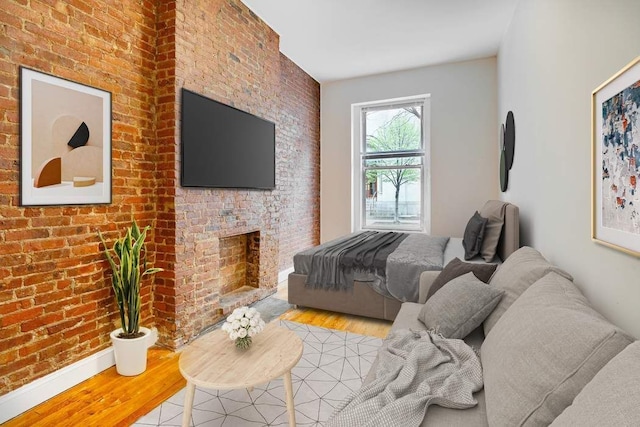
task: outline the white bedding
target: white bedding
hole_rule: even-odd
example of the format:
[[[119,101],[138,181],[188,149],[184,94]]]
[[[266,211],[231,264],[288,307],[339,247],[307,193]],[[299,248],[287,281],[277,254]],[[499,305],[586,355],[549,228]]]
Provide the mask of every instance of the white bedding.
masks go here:
[[[445,266],[452,260],[457,257],[461,260],[466,262],[479,263],[486,263],[482,257],[477,256],[470,260],[465,260],[464,256],[465,252],[462,243],[462,238],[451,237],[445,249],[444,254],[444,264]],[[493,264],[501,264],[502,262],[499,257],[496,256],[492,263]]]

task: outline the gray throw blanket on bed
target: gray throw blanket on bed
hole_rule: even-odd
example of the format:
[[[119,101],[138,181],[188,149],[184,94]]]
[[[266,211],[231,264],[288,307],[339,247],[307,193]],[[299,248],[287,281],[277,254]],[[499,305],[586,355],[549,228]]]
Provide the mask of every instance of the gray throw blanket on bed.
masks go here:
[[[329,420],[327,427],[380,426],[420,426],[430,405],[436,404],[448,408],[463,409],[475,406],[477,402],[473,397],[473,393],[481,389],[483,385],[481,364],[473,349],[461,340],[444,338],[435,333],[426,331],[416,332],[408,330],[398,330],[390,334],[385,340],[379,354],[379,362],[376,372],[376,379],[369,383],[340,403]]]
[[[404,301],[418,302],[419,276],[425,270],[441,270],[443,266],[444,252],[449,238],[434,237],[423,234],[408,234],[404,233],[365,231],[341,238],[300,253],[294,256],[295,271],[302,274],[307,274],[307,287],[340,290],[351,289],[354,280],[370,282],[372,287],[380,294]]]
[[[346,289],[352,286],[354,272],[367,271],[384,277],[388,257],[407,236],[407,234],[390,232],[365,231],[355,234],[348,238],[320,248],[312,255],[310,268],[307,279],[307,285],[332,289]]]

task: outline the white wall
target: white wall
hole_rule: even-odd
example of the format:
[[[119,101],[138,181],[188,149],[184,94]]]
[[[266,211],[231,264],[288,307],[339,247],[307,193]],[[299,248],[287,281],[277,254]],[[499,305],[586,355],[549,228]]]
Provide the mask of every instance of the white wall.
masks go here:
[[[499,120],[504,121],[507,111],[514,111],[516,135],[515,153],[508,191],[503,198],[520,205],[523,242],[542,251],[545,256],[572,274],[576,282],[596,308],[612,321],[640,338],[640,260],[590,241],[591,178],[590,141],[590,101],[592,91],[640,53],[640,38],[638,34],[638,18],[640,14],[640,0],[597,1],[589,0],[520,0],[515,15],[503,40],[498,57],[499,103]]]
[[[499,193],[498,170],[497,66],[495,57],[484,59],[423,68],[327,83],[321,85],[321,241],[326,241],[351,232],[351,104],[423,94],[431,94],[431,234],[438,235],[462,236],[467,221],[488,199],[497,198]]]

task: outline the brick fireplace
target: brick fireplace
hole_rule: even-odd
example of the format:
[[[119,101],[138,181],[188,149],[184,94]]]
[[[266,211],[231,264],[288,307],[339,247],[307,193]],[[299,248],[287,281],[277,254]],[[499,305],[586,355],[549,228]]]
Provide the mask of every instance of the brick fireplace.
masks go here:
[[[244,7],[241,2],[234,0],[181,5],[179,14],[173,7],[159,7],[158,42],[166,61],[162,61],[157,73],[158,85],[157,125],[158,145],[164,147],[159,159],[160,180],[171,189],[159,193],[159,203],[167,208],[167,230],[159,220],[158,235],[168,252],[157,255],[168,260],[173,277],[155,277],[154,307],[161,344],[177,348],[193,339],[236,307],[250,304],[274,292],[277,286],[280,259],[279,252],[280,214],[284,206],[289,206],[283,198],[290,193],[281,191],[291,185],[286,179],[296,170],[287,165],[292,156],[283,144],[290,138],[280,132],[292,126],[281,125],[280,93],[295,80],[287,80],[281,85],[281,66],[289,67],[287,60],[280,55],[278,35]],[[182,87],[276,123],[276,190],[256,190],[182,187],[177,179],[180,169],[180,92]],[[165,242],[174,238],[176,244],[165,246]],[[237,47],[246,46],[246,54]]]
[[[248,291],[259,287],[260,237],[260,231],[256,231],[248,233],[223,237],[219,239],[220,256],[220,293],[222,297],[233,292]]]

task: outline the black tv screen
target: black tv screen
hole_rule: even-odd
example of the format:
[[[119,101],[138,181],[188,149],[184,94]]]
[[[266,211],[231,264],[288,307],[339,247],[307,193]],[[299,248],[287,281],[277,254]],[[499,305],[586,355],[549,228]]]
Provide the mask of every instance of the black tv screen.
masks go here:
[[[185,187],[205,187],[259,189],[275,189],[275,124],[271,122],[182,88],[181,131],[181,185]]]

